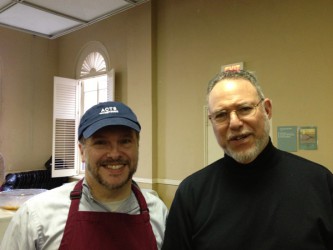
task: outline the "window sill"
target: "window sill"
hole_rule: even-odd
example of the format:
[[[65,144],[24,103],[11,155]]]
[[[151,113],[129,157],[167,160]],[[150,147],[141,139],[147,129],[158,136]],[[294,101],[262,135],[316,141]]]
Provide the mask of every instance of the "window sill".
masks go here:
[[[77,175],[69,177],[69,182],[81,180],[84,176],[84,174],[80,174],[78,175]]]

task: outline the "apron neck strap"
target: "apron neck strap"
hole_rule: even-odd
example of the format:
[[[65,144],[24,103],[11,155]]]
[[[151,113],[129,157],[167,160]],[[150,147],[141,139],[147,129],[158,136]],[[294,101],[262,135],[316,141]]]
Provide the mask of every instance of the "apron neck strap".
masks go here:
[[[149,213],[149,212],[146,201],[142,193],[139,188],[136,184],[132,184],[132,190],[134,193],[138,201],[139,205],[141,211],[139,212],[144,213]]]
[[[140,213],[149,213],[148,207],[145,199],[140,189],[137,185],[132,183],[131,188],[135,195],[138,201],[140,209]],[[70,194],[70,198],[72,201],[75,200],[80,200],[80,199],[82,196],[82,187],[83,179],[81,179],[75,186],[73,190],[72,190]]]

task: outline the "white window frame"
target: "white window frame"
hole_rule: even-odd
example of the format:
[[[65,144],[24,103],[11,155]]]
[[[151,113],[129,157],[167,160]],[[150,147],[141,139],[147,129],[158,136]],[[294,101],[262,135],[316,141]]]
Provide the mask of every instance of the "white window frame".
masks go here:
[[[54,77],[54,88],[53,111],[53,124],[52,147],[52,177],[72,176],[77,174],[77,166],[79,165],[78,156],[77,139],[78,141],[77,130],[79,120],[80,100],[79,96],[80,92],[80,85],[77,80],[58,77]]]
[[[54,90],[53,113],[53,124],[52,147],[52,177],[72,176],[84,173],[84,168],[81,162],[80,153],[78,147],[78,136],[77,132],[80,119],[83,114],[82,95],[83,97],[82,88],[83,81],[97,76],[106,75],[107,77],[107,100],[112,102],[115,98],[115,73],[114,69],[108,70],[109,66],[108,62],[109,62],[105,47],[100,42],[89,42],[80,53],[81,54],[77,65],[77,79],[71,79],[60,77],[54,77]],[[105,61],[105,71],[101,71],[97,72],[92,69],[90,73],[84,72],[84,75],[81,70],[86,62],[85,59],[93,52],[97,52],[101,54]]]
[[[53,127],[52,150],[52,177],[73,176],[84,172],[81,168],[80,152],[78,150],[78,134],[77,134],[79,122],[82,115],[81,98],[82,94],[81,90],[82,86],[82,79],[78,80],[59,77],[54,77],[54,91],[53,114]],[[114,68],[107,73],[107,101],[113,101],[115,96],[114,91],[115,87],[114,72]],[[66,124],[70,123],[70,127]]]

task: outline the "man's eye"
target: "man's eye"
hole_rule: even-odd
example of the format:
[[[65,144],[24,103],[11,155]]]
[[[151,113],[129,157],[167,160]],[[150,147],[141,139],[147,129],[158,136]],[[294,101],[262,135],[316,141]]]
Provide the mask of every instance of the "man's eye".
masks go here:
[[[107,141],[101,140],[97,140],[92,143],[95,145],[106,145],[107,143]]]
[[[121,142],[123,144],[128,144],[132,143],[132,140],[128,138],[124,138],[126,139],[122,139]]]
[[[227,112],[223,111],[222,112],[218,112],[215,116],[215,119],[224,119],[228,116]]]
[[[237,110],[238,112],[238,113],[242,114],[246,114],[251,112],[253,109],[253,107],[249,106],[245,106],[243,107],[242,107]]]

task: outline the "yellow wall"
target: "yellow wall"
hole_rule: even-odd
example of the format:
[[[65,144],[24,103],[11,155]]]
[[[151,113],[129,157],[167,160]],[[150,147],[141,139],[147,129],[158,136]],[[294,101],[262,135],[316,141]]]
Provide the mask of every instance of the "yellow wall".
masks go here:
[[[221,65],[243,61],[246,69],[255,71],[266,95],[273,100],[273,141],[276,146],[277,126],[289,125],[302,126],[313,125],[318,127],[318,150],[310,151],[299,150],[296,154],[320,163],[333,170],[333,131],[331,127],[331,102],[333,95],[333,87],[331,74],[333,63],[333,30],[331,25],[333,21],[333,2],[322,0],[316,1],[306,0],[262,1],[258,0],[246,1],[235,1],[166,0],[157,2],[157,83],[158,177],[162,179],[182,179],[191,173],[204,167],[203,107],[205,103],[205,94],[207,82],[220,70]],[[163,185],[163,191],[167,194],[175,187]],[[169,205],[171,197],[167,195],[166,200]]]
[[[276,126],[305,126],[312,125],[318,127],[318,150],[309,151],[299,150],[296,154],[320,163],[333,170],[333,132],[330,128],[331,101],[333,96],[333,87],[331,74],[333,63],[333,14],[333,2],[328,0],[285,0],[281,1],[241,0],[237,1],[221,0],[153,0],[83,29],[54,40],[48,40],[21,33],[0,28],[0,99],[0,151],[11,169],[26,169],[41,168],[51,153],[52,84],[54,75],[75,78],[76,63],[81,49],[90,41],[101,41],[108,51],[111,65],[116,71],[116,84],[117,100],[126,102],[136,111],[143,126],[141,138],[139,171],[136,175],[143,187],[154,187],[169,206],[179,182],[190,174],[204,167],[204,114],[206,83],[218,72],[222,65],[243,61],[245,68],[256,72],[265,94],[273,100],[273,142],[276,146]]]
[[[153,130],[152,97],[152,67],[151,14],[151,3],[146,3],[126,11],[93,25],[58,39],[59,49],[59,76],[71,78],[76,78],[76,64],[81,50],[89,41],[99,41],[105,46],[108,52],[110,60],[110,66],[115,69],[116,95],[117,100],[127,103],[134,111],[137,115],[141,124],[142,128],[140,139],[140,165],[138,169],[137,175],[147,179],[152,179],[153,167],[157,167],[153,162],[152,153],[156,150],[153,146]]]
[[[53,87],[52,80],[57,68],[57,42],[48,40],[23,33],[2,28],[0,28],[0,151],[4,157],[7,171],[42,168],[51,155],[52,121],[52,97]]]

